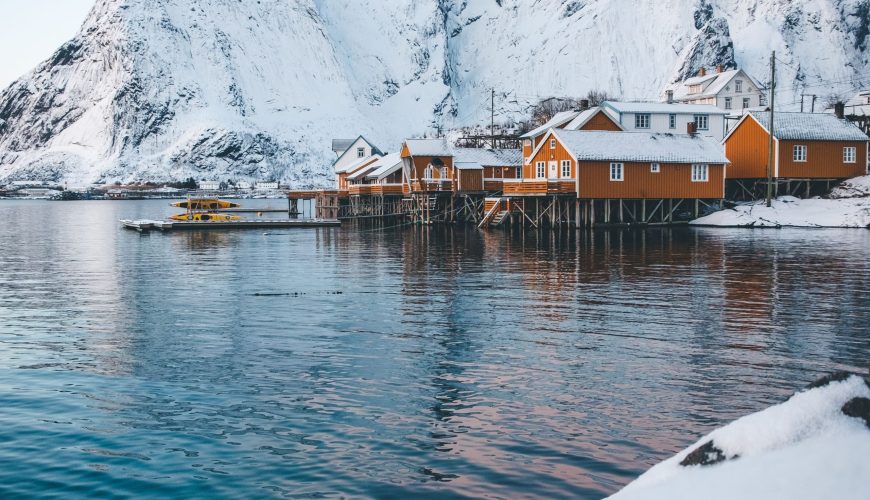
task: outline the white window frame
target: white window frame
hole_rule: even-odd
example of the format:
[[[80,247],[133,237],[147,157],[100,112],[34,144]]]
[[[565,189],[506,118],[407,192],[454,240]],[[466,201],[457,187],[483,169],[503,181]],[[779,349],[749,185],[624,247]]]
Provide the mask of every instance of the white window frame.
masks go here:
[[[669,114],[669,129],[676,129],[677,119],[677,115],[672,113],[673,114]]]
[[[566,179],[571,178],[571,160],[563,160],[560,162],[561,178]]]
[[[651,114],[647,113],[635,113],[635,129],[650,129],[651,125]]]
[[[701,114],[694,115],[694,120],[698,131],[705,131],[709,130],[709,115]]]
[[[735,83],[735,92],[738,93],[742,92],[743,91],[742,88],[743,81],[741,80],[736,80]]]
[[[364,147],[360,147],[358,148],[357,149],[357,158],[364,158],[365,156],[365,149]]]
[[[732,108],[732,98],[730,97],[725,97],[724,100],[724,109],[727,110],[731,110]]]
[[[556,139],[551,139],[550,142],[550,149],[552,150],[556,149]]]
[[[650,166],[650,172],[653,173],[660,173],[661,169],[661,167],[660,163],[651,163]]]
[[[434,168],[432,165],[428,165],[424,170],[423,175],[423,179],[426,180],[433,180]]]
[[[709,182],[709,164],[692,164],[692,182]]]
[[[844,147],[843,152],[843,163],[856,163],[857,159],[857,147]]]
[[[742,101],[742,105],[743,109],[746,109],[750,107],[751,105],[751,101],[749,97],[744,97]]]
[[[793,145],[793,162],[799,163],[803,163],[807,162],[808,154],[808,150],[806,145]]]
[[[616,182],[620,182],[624,181],[624,163],[611,162],[610,165],[610,181]]]
[[[546,177],[546,162],[544,161],[540,161],[536,162],[536,178],[539,179],[545,179]]]
[[[445,167],[441,167],[440,171],[441,177],[442,180],[449,179],[449,171],[447,166],[443,166]]]

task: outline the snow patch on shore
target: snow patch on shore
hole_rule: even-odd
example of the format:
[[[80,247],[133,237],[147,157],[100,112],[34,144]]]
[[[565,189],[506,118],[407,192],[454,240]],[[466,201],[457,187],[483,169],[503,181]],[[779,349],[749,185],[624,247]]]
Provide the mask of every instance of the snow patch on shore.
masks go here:
[[[832,191],[828,198],[835,199],[841,199],[865,197],[870,197],[870,176],[863,176],[847,180],[832,190]]]
[[[870,197],[857,198],[844,196],[840,199],[823,199],[819,198],[801,199],[789,196],[783,196],[773,201],[771,207],[767,207],[764,201],[753,202],[717,212],[690,222],[691,225],[737,227],[836,227],[857,228],[870,226]],[[856,191],[845,191],[845,187],[841,193]],[[870,191],[870,182],[866,187]]]
[[[695,499],[789,499],[812,498],[866,499],[870,488],[870,422],[844,414],[844,406],[858,398],[870,398],[870,388],[862,377],[852,377],[798,393],[784,403],[745,417],[711,433],[675,456],[655,466],[610,499],[617,500]],[[684,460],[705,445],[716,452],[722,461],[713,465],[680,465]]]

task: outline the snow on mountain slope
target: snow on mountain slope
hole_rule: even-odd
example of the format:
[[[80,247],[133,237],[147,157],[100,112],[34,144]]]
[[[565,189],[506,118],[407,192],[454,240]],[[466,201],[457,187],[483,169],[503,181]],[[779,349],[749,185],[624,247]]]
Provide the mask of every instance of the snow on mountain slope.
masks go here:
[[[739,64],[764,81],[769,50],[776,47],[782,60],[780,104],[789,105],[801,91],[797,83],[822,96],[831,89],[819,80],[836,80],[842,92],[868,80],[869,0],[667,0],[636,2],[622,0],[261,0],[99,0],[78,35],[51,58],[0,94],[0,179],[61,179],[75,185],[94,181],[135,180],[277,178],[298,186],[330,184],[330,138],[364,135],[387,150],[395,150],[404,137],[452,127],[488,122],[490,89],[496,88],[498,121],[519,117],[541,96],[583,95],[592,88],[628,98],[657,99],[663,85],[704,65]]]

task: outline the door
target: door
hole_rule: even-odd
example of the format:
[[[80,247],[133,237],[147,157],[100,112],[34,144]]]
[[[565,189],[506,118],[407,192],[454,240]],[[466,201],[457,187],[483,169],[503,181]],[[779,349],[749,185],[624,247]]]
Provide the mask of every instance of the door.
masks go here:
[[[549,173],[548,178],[551,179],[557,179],[559,176],[558,170],[558,166],[556,161],[550,161],[549,164]]]

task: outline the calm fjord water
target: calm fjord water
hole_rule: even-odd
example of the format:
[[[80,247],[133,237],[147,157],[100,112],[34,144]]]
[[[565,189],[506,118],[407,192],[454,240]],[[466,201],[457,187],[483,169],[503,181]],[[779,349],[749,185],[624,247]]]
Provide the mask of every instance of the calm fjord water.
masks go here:
[[[264,497],[338,495],[386,497],[428,496],[561,497],[597,498],[613,492],[641,472],[725,422],[782,400],[794,389],[833,369],[865,370],[870,362],[870,230],[768,231],[695,229],[525,235],[445,228],[366,231],[332,229],[140,235],[118,229],[117,219],[168,214],[167,202],[0,202],[0,497],[23,495],[92,496]]]

